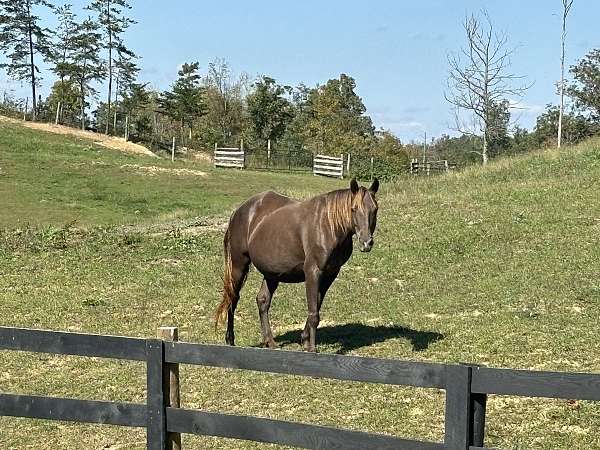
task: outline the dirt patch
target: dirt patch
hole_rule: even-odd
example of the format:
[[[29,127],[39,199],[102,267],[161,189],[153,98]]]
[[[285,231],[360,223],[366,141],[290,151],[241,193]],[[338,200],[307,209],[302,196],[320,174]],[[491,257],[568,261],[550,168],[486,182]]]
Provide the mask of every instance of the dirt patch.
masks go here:
[[[120,231],[125,234],[132,233],[138,233],[147,234],[151,236],[159,236],[167,234],[186,236],[202,234],[212,232],[223,232],[227,229],[229,221],[227,217],[213,217],[207,218],[198,217],[186,220],[179,220],[156,224],[143,225],[145,224],[127,225],[120,227]]]
[[[198,161],[206,162],[208,163],[212,163],[213,159],[211,155],[209,153],[201,152],[195,152],[193,153],[192,154],[192,159]]]
[[[125,170],[130,170],[140,174],[151,176],[155,176],[159,174],[169,174],[183,176],[207,176],[207,173],[202,171],[182,168],[166,168],[154,166],[142,166],[131,164],[126,164],[119,167]]]
[[[29,128],[57,134],[70,135],[91,140],[97,144],[109,148],[129,153],[141,154],[158,158],[159,157],[145,147],[141,145],[126,141],[122,138],[109,136],[94,132],[81,130],[61,125],[57,125],[45,123],[33,122],[29,122],[11,118],[0,116],[0,122],[7,122],[17,124]]]

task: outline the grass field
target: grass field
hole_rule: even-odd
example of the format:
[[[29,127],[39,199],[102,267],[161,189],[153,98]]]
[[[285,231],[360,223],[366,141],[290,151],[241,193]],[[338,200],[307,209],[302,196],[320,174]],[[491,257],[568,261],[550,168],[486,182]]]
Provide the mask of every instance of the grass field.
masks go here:
[[[600,372],[600,344],[597,336],[600,313],[600,206],[597,183],[600,178],[600,141],[591,141],[579,146],[494,162],[487,169],[473,168],[460,173],[425,179],[406,179],[382,186],[376,248],[369,254],[355,253],[325,299],[317,340],[320,351],[439,362],[471,362],[495,367]],[[249,195],[271,188],[300,198],[344,186],[346,182],[301,175],[216,170],[200,163],[165,161],[113,152],[82,140],[32,131],[13,124],[0,124],[0,325],[56,329],[150,337],[159,325],[178,325],[182,340],[222,343],[222,330],[215,334],[211,318],[220,293],[222,227],[233,208]],[[182,372],[182,403],[186,407],[308,422],[438,441],[443,439],[444,392],[184,366]],[[145,369],[141,364],[48,355],[0,352],[0,391],[110,400],[143,401],[145,394]],[[509,449],[600,448],[600,404],[495,396],[489,400],[486,445]],[[0,418],[0,448],[32,448],[139,449],[146,443],[143,430]],[[302,284],[279,288],[271,311],[276,340],[286,349],[298,350],[299,333],[307,314]],[[261,340],[254,298],[261,279],[252,271],[236,314],[237,345],[254,346]],[[282,447],[226,440],[184,436],[184,449],[249,449]]]

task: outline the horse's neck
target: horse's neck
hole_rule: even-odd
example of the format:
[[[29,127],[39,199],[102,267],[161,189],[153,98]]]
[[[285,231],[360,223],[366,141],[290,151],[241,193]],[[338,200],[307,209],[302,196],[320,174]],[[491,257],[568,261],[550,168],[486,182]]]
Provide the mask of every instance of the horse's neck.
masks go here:
[[[336,242],[334,247],[330,250],[328,258],[330,265],[336,267],[340,267],[347,262],[352,254],[353,249],[352,238],[353,234],[349,234],[341,238]]]

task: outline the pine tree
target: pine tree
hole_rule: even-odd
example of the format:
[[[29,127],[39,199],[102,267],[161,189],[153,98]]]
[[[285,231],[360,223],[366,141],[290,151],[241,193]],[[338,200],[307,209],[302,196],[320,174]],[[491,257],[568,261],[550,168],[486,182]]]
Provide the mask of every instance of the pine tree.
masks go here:
[[[134,61],[137,57],[126,49],[117,49],[117,53],[118,55],[114,67],[115,90],[114,102],[118,103],[119,97],[123,98],[126,92],[130,89],[132,84],[136,81],[140,69]]]
[[[85,130],[85,109],[87,105],[86,100],[89,96],[95,96],[97,92],[91,83],[94,81],[100,81],[104,79],[106,75],[104,68],[105,62],[100,58],[101,42],[101,34],[98,28],[98,24],[90,18],[78,25],[73,41],[73,66],[72,77],[77,83],[80,97],[81,121],[81,127]]]
[[[173,85],[171,91],[162,92],[159,102],[160,106],[169,117],[179,123],[182,132],[184,127],[187,124],[189,128],[190,140],[193,120],[202,116],[205,111],[204,94],[204,90],[200,83],[201,78],[198,73],[199,65],[198,61],[190,64],[185,63],[178,73],[179,77]]]
[[[37,116],[37,101],[36,88],[40,82],[39,69],[36,63],[36,55],[41,55],[44,60],[49,58],[51,51],[51,45],[49,39],[49,30],[40,26],[40,18],[36,14],[36,9],[41,6],[52,7],[51,3],[45,0],[0,0],[0,50],[4,52],[9,62],[0,64],[0,68],[5,68],[9,76],[16,80],[26,81],[31,84],[33,105],[33,121]]]
[[[55,9],[58,21],[54,40],[53,51],[50,57],[50,61],[52,64],[51,71],[55,73],[60,79],[53,87],[52,93],[53,97],[51,104],[58,109],[60,104],[62,109],[67,98],[72,99],[72,85],[74,84],[70,78],[73,72],[73,63],[72,59],[73,47],[73,41],[77,28],[77,24],[75,19],[75,15],[71,10],[72,5],[66,4]],[[62,111],[58,113],[62,116]],[[62,94],[66,94],[64,98]]]
[[[131,89],[132,85],[136,80],[140,69],[134,61],[136,57],[134,54],[125,48],[117,47],[117,58],[115,59],[114,72],[115,87],[114,90],[114,105],[113,130],[116,134],[117,120],[117,108],[122,110],[123,106],[119,101],[119,96],[122,100],[127,92]]]
[[[123,99],[122,104],[128,118],[127,123],[132,126],[138,138],[140,138],[151,131],[147,115],[140,115],[140,112],[147,108],[151,104],[150,92],[146,89],[148,84],[131,83],[127,91],[123,93]],[[125,139],[129,140],[129,128],[125,128]]]
[[[77,28],[77,24],[75,20],[75,15],[71,10],[72,5],[66,4],[55,9],[58,21],[58,25],[56,29],[55,37],[52,54],[50,60],[53,64],[52,70],[60,79],[63,83],[65,79],[71,73],[70,60],[73,47],[73,39]]]
[[[131,8],[127,0],[92,0],[87,9],[94,11],[98,14],[98,20],[104,31],[104,37],[103,46],[108,52],[108,68],[107,72],[108,84],[106,119],[106,134],[109,134],[110,130],[111,102],[113,77],[114,79],[113,69],[115,61],[114,52],[121,53],[126,52],[134,57],[134,54],[127,49],[123,42],[122,35],[125,30],[132,24],[137,23],[133,20],[125,16],[125,12]]]

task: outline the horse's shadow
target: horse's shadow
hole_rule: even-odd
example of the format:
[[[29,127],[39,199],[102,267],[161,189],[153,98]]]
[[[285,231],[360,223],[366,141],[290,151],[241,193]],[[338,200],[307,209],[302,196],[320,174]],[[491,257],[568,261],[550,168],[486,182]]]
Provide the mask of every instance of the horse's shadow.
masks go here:
[[[420,331],[409,328],[398,326],[373,326],[357,323],[352,323],[343,325],[327,326],[317,329],[317,345],[322,344],[337,345],[341,348],[336,352],[340,354],[345,354],[357,349],[368,346],[391,339],[398,338],[408,339],[411,343],[413,347],[413,351],[421,351],[427,349],[430,344],[444,338],[444,335],[436,332],[426,331]],[[279,335],[275,337],[276,342],[283,347],[288,345],[300,343],[300,338],[301,330],[294,330]]]

